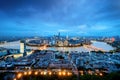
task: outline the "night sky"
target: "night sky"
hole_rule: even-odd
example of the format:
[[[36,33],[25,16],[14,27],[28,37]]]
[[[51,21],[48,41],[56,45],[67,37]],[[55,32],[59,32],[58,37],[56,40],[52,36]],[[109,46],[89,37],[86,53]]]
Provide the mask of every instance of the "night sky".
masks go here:
[[[120,35],[120,0],[0,0],[0,36],[40,36],[53,35],[59,33],[57,32],[61,32],[61,35],[71,35],[90,36],[109,36]]]

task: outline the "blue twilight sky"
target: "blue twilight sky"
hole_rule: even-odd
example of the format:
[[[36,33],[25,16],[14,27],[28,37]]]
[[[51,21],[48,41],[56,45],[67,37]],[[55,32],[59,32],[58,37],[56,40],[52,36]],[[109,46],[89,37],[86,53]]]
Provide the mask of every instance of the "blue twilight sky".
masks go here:
[[[9,36],[13,35],[24,36],[38,35],[42,36],[47,35],[53,35],[59,33],[57,32],[61,32],[62,35],[73,35],[92,36],[107,36],[120,35],[120,0],[0,0],[0,36]]]

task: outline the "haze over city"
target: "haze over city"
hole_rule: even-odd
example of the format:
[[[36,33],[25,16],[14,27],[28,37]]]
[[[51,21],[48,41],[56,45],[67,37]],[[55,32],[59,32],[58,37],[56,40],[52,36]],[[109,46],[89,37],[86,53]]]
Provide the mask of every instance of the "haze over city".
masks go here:
[[[69,35],[96,36],[115,36],[120,34],[120,14],[120,0],[0,0],[0,36],[28,36],[32,35],[33,36],[35,35],[40,36],[53,35],[59,32],[61,32],[62,35]]]

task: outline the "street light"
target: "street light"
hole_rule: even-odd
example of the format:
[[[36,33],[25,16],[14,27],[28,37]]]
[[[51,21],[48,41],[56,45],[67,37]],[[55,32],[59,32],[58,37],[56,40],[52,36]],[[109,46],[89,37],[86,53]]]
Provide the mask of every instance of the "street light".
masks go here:
[[[44,71],[44,75],[46,75],[48,73]]]
[[[65,77],[66,73],[65,72],[62,73]]]
[[[34,74],[37,75],[38,75],[38,74],[37,70]]]
[[[24,72],[24,75],[27,75],[27,72]]]
[[[29,71],[28,74],[31,75],[32,73],[33,72]]]
[[[69,71],[67,74],[68,76],[72,74],[70,73]]]
[[[43,72],[41,72],[41,75],[43,75]]]
[[[103,76],[103,74],[101,73],[98,74],[101,76]]]
[[[22,77],[22,73],[19,73],[17,76],[17,78],[21,78]]]
[[[49,72],[49,75],[53,74],[51,73],[53,72]]]
[[[13,80],[17,80],[15,77]]]
[[[61,76],[61,72],[59,72],[60,77]]]

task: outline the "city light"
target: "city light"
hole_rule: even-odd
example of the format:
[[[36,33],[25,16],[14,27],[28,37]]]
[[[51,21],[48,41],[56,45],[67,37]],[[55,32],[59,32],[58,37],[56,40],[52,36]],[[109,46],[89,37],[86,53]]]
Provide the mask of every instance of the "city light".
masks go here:
[[[13,80],[17,80],[15,77]]]
[[[92,71],[90,70],[89,69],[88,74],[92,75]]]
[[[59,73],[60,77],[62,73],[60,71]]]
[[[37,75],[38,75],[38,74],[37,70],[34,74]]]
[[[44,75],[46,75],[48,73],[44,71]]]
[[[27,72],[24,72],[24,75],[27,75]]]
[[[82,73],[81,75],[83,76],[85,74]]]
[[[64,72],[61,73],[65,76],[67,74]]]
[[[80,72],[81,75],[84,75],[82,69]]]
[[[21,78],[22,77],[22,73],[18,73],[17,78]]]
[[[49,75],[53,74],[51,73],[53,72],[49,72]]]
[[[61,71],[57,73],[59,74],[57,75],[62,76],[62,75],[65,76],[69,76],[73,74],[70,72]]]
[[[69,71],[67,74],[68,76],[72,74],[70,73]]]
[[[28,75],[31,75],[33,73],[30,71],[29,70]]]
[[[97,73],[94,74],[97,75]]]
[[[103,74],[101,73],[98,74],[101,76],[103,76]]]
[[[41,72],[41,75],[43,75],[43,72]]]
[[[111,80],[119,79],[120,75],[120,17],[120,0],[93,0],[93,3],[89,0],[59,0],[59,2],[54,0],[10,0],[0,0],[0,80],[34,80],[38,79],[43,80],[65,80],[69,79],[73,80],[75,79],[79,80],[84,79],[91,80],[97,80],[97,78],[102,80],[105,79],[113,79]]]

